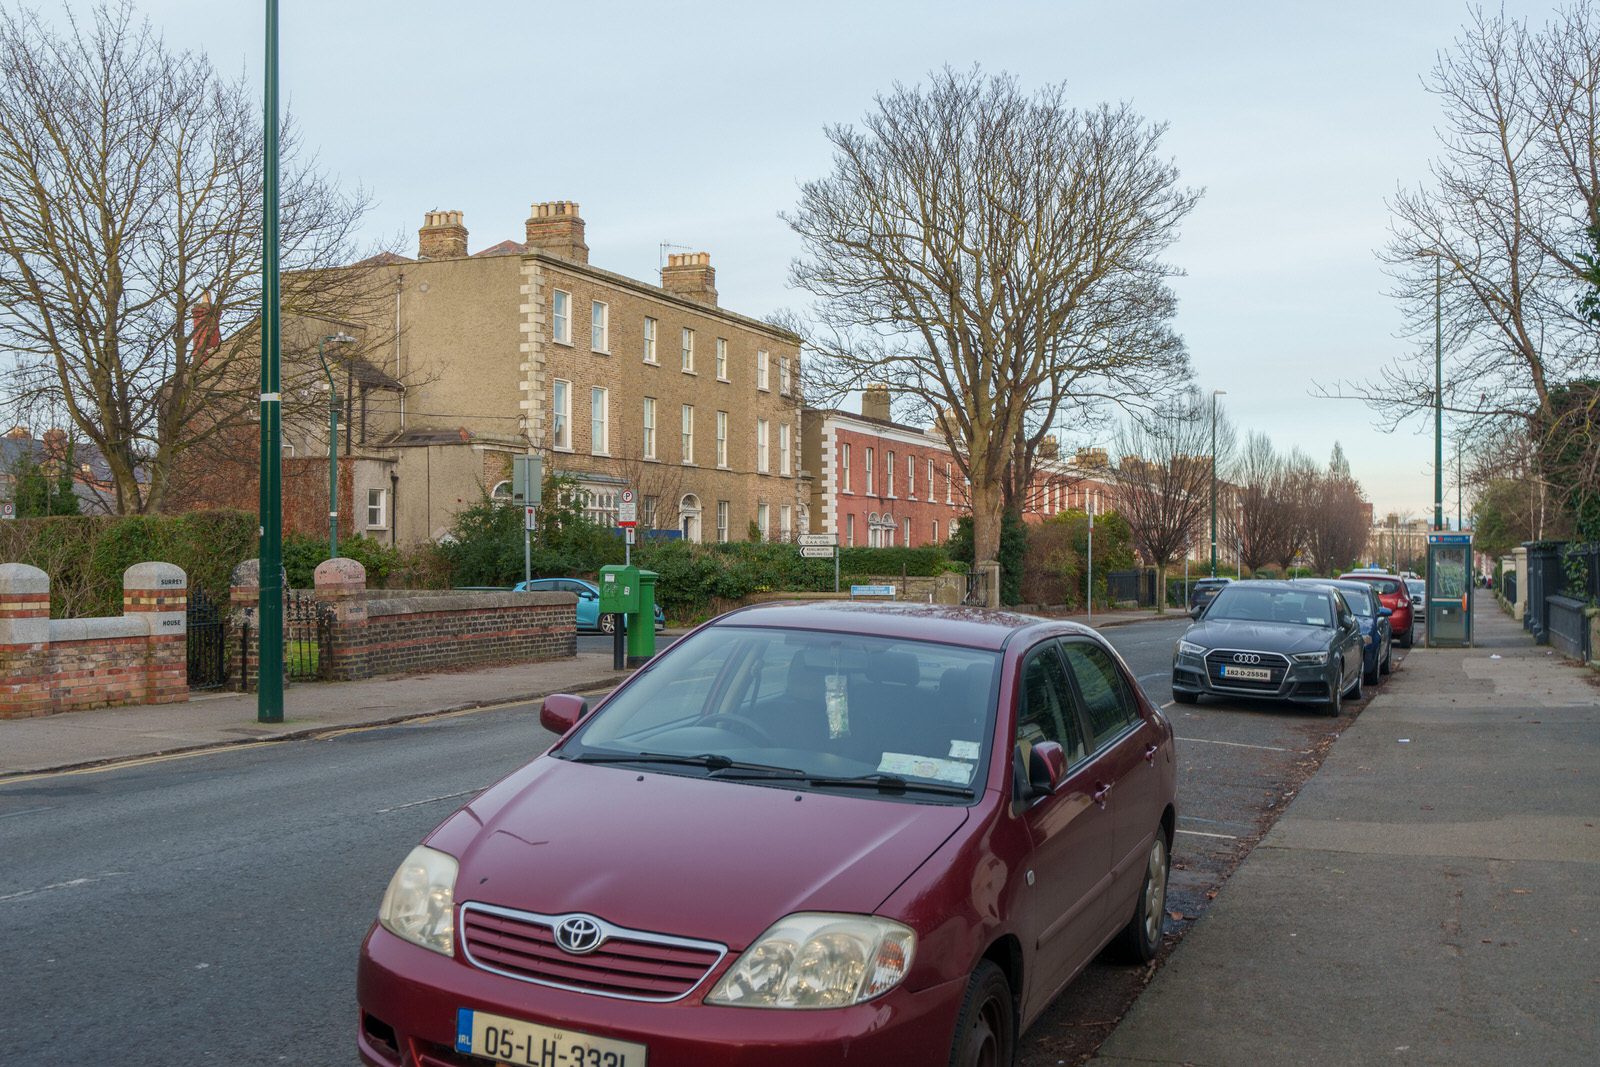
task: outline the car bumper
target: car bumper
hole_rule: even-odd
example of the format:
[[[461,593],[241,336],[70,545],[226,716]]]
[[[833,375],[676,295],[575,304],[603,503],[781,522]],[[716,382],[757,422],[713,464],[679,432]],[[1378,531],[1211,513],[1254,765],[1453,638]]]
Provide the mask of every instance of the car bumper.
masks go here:
[[[849,1008],[810,1011],[716,1007],[700,1003],[730,962],[726,962],[686,999],[667,1004],[619,1000],[544,987],[496,975],[407,943],[375,925],[362,947],[357,976],[359,1055],[371,1067],[482,1067],[491,1062],[454,1051],[457,1010],[463,1007],[647,1046],[648,1067],[703,1067],[708,1064],[774,1067],[830,1067],[837,1064],[944,1063],[949,1057],[956,1019],[967,986],[964,979],[916,991],[899,988],[875,1000]]]
[[[1188,693],[1231,698],[1251,698],[1302,704],[1324,704],[1330,699],[1330,671],[1326,665],[1290,666],[1276,688],[1222,685],[1211,677],[1203,661],[1197,658],[1181,657],[1173,664],[1172,689]]]

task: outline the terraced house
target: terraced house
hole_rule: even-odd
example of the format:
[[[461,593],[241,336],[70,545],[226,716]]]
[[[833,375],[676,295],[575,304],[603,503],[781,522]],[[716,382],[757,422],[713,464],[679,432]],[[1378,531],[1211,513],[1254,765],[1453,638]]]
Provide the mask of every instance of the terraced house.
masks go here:
[[[393,515],[392,537],[401,544],[438,536],[483,489],[508,498],[511,455],[539,451],[550,468],[577,480],[593,520],[612,524],[621,489],[635,489],[641,524],[679,532],[690,541],[744,540],[753,526],[768,538],[786,538],[807,528],[800,450],[799,337],[719,306],[711,258],[704,251],[670,256],[656,285],[591,265],[579,205],[562,201],[534,204],[521,242],[507,240],[471,253],[462,212],[427,212],[414,259],[388,255],[375,267],[393,277],[395,322],[382,324],[392,349],[362,355],[408,386],[383,412],[369,411],[355,434],[363,441],[356,459],[378,463],[352,486],[357,518]],[[356,522],[356,532],[382,532]]]

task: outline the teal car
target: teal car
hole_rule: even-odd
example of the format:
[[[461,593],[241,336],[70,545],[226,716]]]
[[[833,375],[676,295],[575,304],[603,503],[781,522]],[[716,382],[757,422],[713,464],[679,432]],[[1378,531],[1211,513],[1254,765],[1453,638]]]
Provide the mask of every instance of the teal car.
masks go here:
[[[513,587],[514,591],[550,591],[569,592],[577,595],[576,626],[578,630],[596,631],[608,634],[615,633],[617,618],[611,613],[601,614],[599,610],[599,591],[595,584],[586,580],[571,578],[542,578],[518,583]],[[654,608],[654,627],[659,630],[665,627],[664,614],[658,603]]]

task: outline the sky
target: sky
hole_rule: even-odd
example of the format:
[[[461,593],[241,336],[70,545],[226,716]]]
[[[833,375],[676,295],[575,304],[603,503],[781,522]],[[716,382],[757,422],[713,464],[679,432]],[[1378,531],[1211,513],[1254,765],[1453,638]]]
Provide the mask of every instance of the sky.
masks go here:
[[[1411,347],[1377,253],[1388,237],[1388,197],[1425,179],[1440,112],[1421,80],[1470,13],[1464,2],[1093,0],[1018,2],[633,2],[280,0],[280,83],[284,100],[326,171],[373,197],[366,236],[411,254],[426,210],[463,210],[473,251],[522,234],[531,203],[566,199],[580,203],[593,264],[643,279],[656,278],[664,244],[711,252],[722,306],[757,317],[808,302],[786,282],[800,243],[778,214],[794,207],[799,184],[829,170],[825,125],[857,122],[895,82],[916,83],[942,65],[1016,74],[1025,90],[1063,81],[1074,104],[1127,101],[1149,120],[1169,124],[1163,147],[1202,197],[1168,256],[1182,271],[1176,327],[1187,341],[1200,390],[1226,389],[1218,403],[1241,431],[1259,431],[1324,463],[1338,440],[1379,516],[1432,511],[1432,420],[1424,417],[1387,434],[1359,401],[1316,398],[1313,384],[1372,378]],[[265,2],[146,0],[138,6],[174,47],[204,50],[222,72],[261,84]],[[1110,443],[1114,427],[1063,427],[1070,443]],[[1543,22],[1553,4],[1506,2],[1506,13]]]

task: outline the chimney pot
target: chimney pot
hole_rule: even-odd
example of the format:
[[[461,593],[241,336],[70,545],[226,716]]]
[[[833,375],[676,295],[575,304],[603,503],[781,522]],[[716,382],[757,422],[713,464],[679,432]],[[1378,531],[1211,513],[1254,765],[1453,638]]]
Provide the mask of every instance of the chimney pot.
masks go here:
[[[715,287],[715,269],[711,266],[709,253],[705,252],[669,253],[667,264],[661,271],[661,287],[674,294],[711,306],[717,306],[717,293]]]
[[[424,225],[419,231],[418,258],[426,260],[457,258],[465,257],[468,253],[468,232],[464,225],[463,212],[455,210],[433,210],[425,213]]]
[[[571,201],[556,201],[532,204],[525,227],[528,250],[537,249],[582,263],[588,263],[588,247],[585,241],[585,224],[579,213],[579,204]]]

